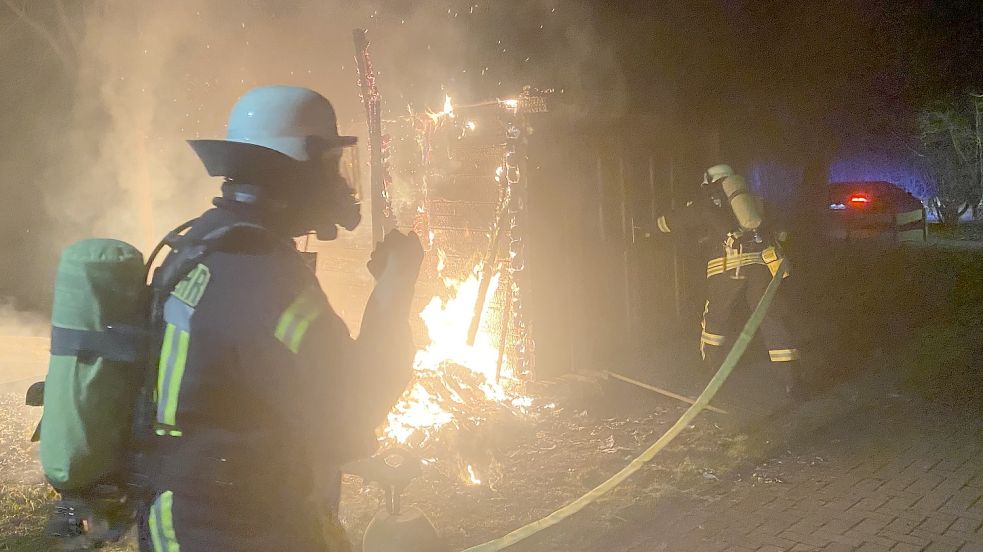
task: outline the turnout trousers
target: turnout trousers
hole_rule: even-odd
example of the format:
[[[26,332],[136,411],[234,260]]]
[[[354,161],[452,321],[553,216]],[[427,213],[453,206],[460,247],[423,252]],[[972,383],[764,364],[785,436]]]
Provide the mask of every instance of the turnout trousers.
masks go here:
[[[271,507],[260,510],[250,498],[231,494],[206,499],[165,491],[158,495],[149,509],[141,513],[138,525],[141,552],[266,552],[278,550],[297,552],[344,552],[349,550],[340,523],[335,528],[341,534],[330,535],[311,511],[294,506],[287,509]]]
[[[733,313],[738,304],[743,302],[753,311],[772,279],[771,271],[764,265],[749,265],[708,277],[707,299],[703,317],[700,345],[702,357],[716,370],[722,361],[730,341],[729,330],[734,322]],[[768,348],[771,363],[782,364],[792,368],[800,358],[800,353],[789,325],[790,312],[786,298],[780,290],[774,299],[762,323],[759,332]]]

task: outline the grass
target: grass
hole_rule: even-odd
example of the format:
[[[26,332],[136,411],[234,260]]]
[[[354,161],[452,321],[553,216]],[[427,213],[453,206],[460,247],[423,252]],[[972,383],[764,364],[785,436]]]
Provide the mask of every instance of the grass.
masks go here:
[[[0,485],[0,551],[9,552],[36,552],[53,550],[56,544],[44,535],[45,526],[56,496],[49,486],[39,483],[30,484],[24,483],[12,483]],[[125,543],[102,548],[107,552],[134,552],[136,547]]]
[[[975,220],[963,222],[957,225],[945,226],[939,223],[932,223],[928,225],[928,230],[930,237],[934,237],[942,239],[965,241],[983,241],[983,220]]]
[[[3,530],[0,540],[0,550],[22,552],[46,550],[50,549],[50,543],[42,537],[45,522],[50,506],[51,497],[46,486],[42,484],[4,484],[0,489],[0,526]]]

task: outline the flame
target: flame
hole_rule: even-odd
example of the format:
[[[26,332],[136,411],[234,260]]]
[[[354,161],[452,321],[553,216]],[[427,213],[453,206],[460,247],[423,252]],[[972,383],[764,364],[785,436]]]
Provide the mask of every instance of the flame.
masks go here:
[[[469,464],[466,469],[467,469],[468,476],[471,484],[476,485],[481,485],[481,480],[477,476],[475,471],[471,465]]]
[[[434,296],[420,314],[431,342],[416,353],[414,361],[415,379],[388,416],[386,425],[382,431],[383,438],[404,445],[424,446],[431,437],[442,428],[456,421],[456,412],[465,411],[479,401],[493,401],[523,413],[531,404],[531,399],[511,390],[516,382],[510,370],[507,355],[503,360],[501,378],[496,376],[499,355],[497,336],[487,330],[489,304],[499,285],[499,276],[495,274],[488,286],[481,327],[472,346],[467,343],[469,326],[479,292],[482,264],[476,265],[465,280],[456,280],[441,276],[447,260],[444,252],[438,249],[438,270],[449,293],[448,298]],[[477,421],[469,416],[470,423]]]
[[[442,111],[436,113],[429,110],[428,109],[426,114],[430,119],[433,124],[439,124],[442,119],[446,118],[450,119],[455,118],[455,115],[452,100],[449,95],[445,95]]]

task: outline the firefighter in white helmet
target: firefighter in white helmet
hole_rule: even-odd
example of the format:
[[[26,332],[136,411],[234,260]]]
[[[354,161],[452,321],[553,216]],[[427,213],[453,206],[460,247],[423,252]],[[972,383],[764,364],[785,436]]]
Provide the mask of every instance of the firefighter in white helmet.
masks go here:
[[[366,306],[358,338],[352,339],[345,324],[331,307],[313,271],[296,250],[292,238],[314,232],[322,239],[335,239],[340,227],[351,231],[360,222],[359,206],[339,169],[342,149],[355,143],[355,137],[338,135],[335,112],[328,100],[310,89],[290,86],[265,86],[248,91],[233,107],[225,139],[190,141],[210,175],[224,177],[221,196],[179,239],[155,277],[155,289],[170,288],[163,309],[162,343],[145,469],[151,483],[147,507],[140,512],[141,550],[154,552],[263,551],[331,552],[349,549],[336,515],[340,478],[338,466],[375,450],[373,428],[380,424],[409,381],[414,349],[408,321],[411,301],[424,250],[415,235],[392,232],[376,248],[367,267],[377,282]],[[193,267],[175,288],[158,284],[168,273],[190,263]]]
[[[688,203],[685,207],[660,216],[657,221],[658,230],[665,234],[698,233],[711,247],[707,268],[707,298],[704,310],[700,343],[701,355],[711,369],[717,370],[726,354],[733,311],[743,301],[753,310],[776,272],[783,257],[778,237],[764,223],[762,201],[748,190],[745,180],[728,165],[718,163],[705,171],[702,187],[705,193],[699,200]],[[761,326],[762,337],[768,349],[771,362],[784,368],[785,392],[791,395],[803,392],[799,350],[789,323],[790,313],[784,297],[780,292],[775,298]]]

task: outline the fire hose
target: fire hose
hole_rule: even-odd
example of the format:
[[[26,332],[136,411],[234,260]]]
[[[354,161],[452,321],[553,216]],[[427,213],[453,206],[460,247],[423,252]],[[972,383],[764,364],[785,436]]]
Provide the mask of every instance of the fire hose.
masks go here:
[[[578,512],[621,484],[629,477],[638,471],[678,436],[709,403],[726,381],[743,355],[767,313],[782,281],[787,269],[787,260],[782,260],[773,278],[720,367],[701,394],[669,430],[641,454],[630,462],[627,466],[587,493],[552,513],[494,540],[468,548],[462,552],[492,552],[502,550],[534,535],[539,532],[560,522]]]

